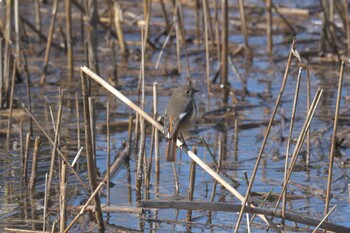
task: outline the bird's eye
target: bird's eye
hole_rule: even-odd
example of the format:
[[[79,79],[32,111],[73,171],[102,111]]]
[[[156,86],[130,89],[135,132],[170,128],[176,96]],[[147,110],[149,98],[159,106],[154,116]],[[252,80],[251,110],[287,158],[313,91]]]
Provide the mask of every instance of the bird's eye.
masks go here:
[[[189,94],[190,92],[190,90],[186,90],[186,93]]]

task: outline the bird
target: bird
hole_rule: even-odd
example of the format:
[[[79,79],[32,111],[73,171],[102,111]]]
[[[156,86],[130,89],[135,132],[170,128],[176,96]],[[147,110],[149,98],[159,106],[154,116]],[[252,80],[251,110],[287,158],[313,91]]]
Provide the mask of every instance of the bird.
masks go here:
[[[164,120],[165,132],[168,139],[167,143],[166,154],[166,160],[169,162],[174,162],[176,159],[176,142],[180,134],[183,140],[182,133],[187,131],[191,129],[194,125],[197,115],[197,110],[195,101],[194,94],[199,91],[195,89],[190,85],[182,85],[175,89],[170,98],[167,104],[164,116]]]

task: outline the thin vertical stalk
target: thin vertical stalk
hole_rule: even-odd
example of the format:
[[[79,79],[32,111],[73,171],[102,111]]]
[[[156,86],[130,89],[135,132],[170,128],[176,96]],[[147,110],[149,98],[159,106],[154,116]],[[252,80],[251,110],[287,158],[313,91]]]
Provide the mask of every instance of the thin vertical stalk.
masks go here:
[[[205,41],[206,63],[206,79],[208,88],[208,92],[210,92],[211,88],[210,87],[210,56],[208,32],[208,21],[207,8],[208,8],[207,4],[207,0],[203,0],[203,5],[204,23],[204,37]]]
[[[299,71],[297,78],[297,82],[296,84],[294,98],[292,110],[290,124],[288,139],[287,144],[285,159],[284,178],[284,183],[286,180],[287,172],[288,168],[288,164],[290,147],[293,132],[295,115],[296,111],[299,93],[301,76],[302,72],[302,66],[301,68],[300,66]],[[284,221],[286,206],[286,197],[287,189],[283,192],[282,207],[282,225],[284,225]]]
[[[122,14],[120,6],[118,2],[114,2],[114,23],[118,38],[119,46],[121,54],[126,55],[127,53],[127,49],[125,40],[121,22],[122,18]]]
[[[49,57],[51,48],[52,40],[55,27],[55,24],[58,6],[58,0],[53,0],[52,14],[50,23],[49,32],[47,40],[46,48],[45,53],[44,63],[43,65],[41,78],[40,83],[45,83],[46,81],[46,74],[48,66]]]
[[[239,9],[241,22],[241,27],[242,35],[244,40],[244,44],[246,59],[247,57],[250,61],[250,55],[251,57],[249,46],[248,39],[248,35],[246,23],[246,20],[244,6],[244,0],[238,0],[239,5]]]
[[[19,7],[19,0],[14,0],[14,13],[15,31],[16,51],[17,57],[17,67],[21,67],[21,35],[19,23],[19,14],[20,16]]]
[[[61,167],[60,182],[59,189],[60,193],[59,195],[60,201],[59,199],[60,207],[60,225],[59,230],[60,228],[60,233],[63,233],[65,228],[66,228],[66,220],[67,222],[66,213],[66,195],[67,177],[68,179],[67,172],[67,165],[65,161],[63,160],[61,160]]]
[[[348,13],[349,2],[346,0],[344,2],[344,11],[346,26],[347,43],[347,55],[350,56],[350,25]]]
[[[165,21],[166,27],[168,30],[169,28],[169,24],[170,26],[169,21],[167,15],[166,8],[164,2],[164,0],[159,0],[159,1],[161,5],[162,14]]]
[[[118,72],[117,65],[116,52],[116,48],[115,50],[116,44],[114,39],[111,44],[112,59],[113,73],[113,78],[112,82],[113,80],[113,85],[116,86],[118,85]]]
[[[95,73],[99,74],[98,59],[97,52],[98,36],[97,29],[99,17],[98,14],[97,4],[97,0],[85,0],[89,2],[87,2],[85,11],[87,15],[88,21],[86,30],[87,32],[87,41],[89,66]]]
[[[218,12],[216,0],[213,0],[214,12],[215,28],[215,41],[217,52],[217,57],[219,61],[221,57],[220,42],[220,38],[219,27]]]
[[[11,0],[6,0],[6,23],[4,32],[5,32],[4,34],[6,42],[6,44],[10,44],[12,31],[12,9],[13,1]]]
[[[77,150],[80,150],[81,146],[80,129],[80,119],[79,112],[80,114],[79,105],[78,94],[79,93],[75,92],[75,102],[76,116],[77,132]]]
[[[41,141],[40,136],[37,136],[35,139],[33,155],[32,163],[31,176],[29,182],[29,189],[32,190],[34,189],[36,182],[36,174],[38,162],[38,156],[40,149]]]
[[[236,223],[235,232],[237,232],[241,221],[244,209],[247,203],[248,197],[251,191],[252,186],[254,182],[257,171],[259,167],[260,161],[262,157],[271,128],[279,105],[286,85],[290,66],[293,53],[296,41],[294,37],[292,44],[289,54],[287,64],[284,75],[282,83],[279,94],[276,100],[275,106],[271,117],[269,123],[265,132],[264,138],[257,158],[256,161],[253,172],[251,176],[250,180],[242,206],[238,219]]]
[[[106,163],[107,185],[107,206],[111,205],[110,204],[110,104],[111,103],[107,102],[107,117],[106,121],[107,129],[107,159]]]
[[[23,161],[22,160],[23,166],[23,174],[22,174],[24,178],[25,183],[27,184],[27,172],[29,152],[30,135],[30,133],[27,133],[26,136],[25,151]]]
[[[55,131],[55,135],[54,139],[52,152],[51,157],[50,167],[48,181],[48,186],[47,184],[48,191],[47,195],[49,199],[51,192],[51,188],[54,170],[55,169],[54,166],[57,155],[57,151],[59,138],[59,134],[60,130],[62,113],[64,97],[64,93],[63,90],[60,90],[59,97],[59,108],[57,114]]]
[[[199,0],[195,0],[195,8],[194,6],[195,10],[194,9],[195,13],[195,32],[197,43],[200,43],[200,27],[199,22],[203,20],[200,20],[200,5]],[[204,11],[204,8],[203,9]]]
[[[10,137],[10,133],[12,122],[13,103],[14,93],[15,78],[16,70],[16,66],[17,60],[15,60],[13,67],[13,71],[12,75],[11,86],[10,94],[9,111],[8,123],[6,139],[7,139],[7,147],[9,150]]]
[[[333,172],[333,165],[336,147],[337,135],[338,120],[340,105],[342,90],[344,72],[344,68],[345,64],[343,60],[341,63],[340,70],[338,88],[335,113],[334,119],[333,132],[332,138],[331,149],[329,157],[328,177],[327,188],[326,196],[325,211],[325,215],[328,214],[331,195],[332,180]]]
[[[66,26],[66,34],[67,54],[67,62],[68,74],[68,78],[69,82],[71,82],[74,74],[73,75],[74,69],[73,51],[72,38],[72,27],[71,4],[71,0],[65,0],[65,6]]]
[[[155,170],[156,174],[159,174],[160,170],[160,165],[159,146],[159,132],[156,128],[155,130],[154,135],[154,144],[155,150],[154,148],[155,156]],[[154,82],[153,85],[153,111],[154,119],[156,120],[158,116],[158,101],[157,86],[158,86],[157,82]]]
[[[28,67],[27,59],[25,54],[26,53],[22,52],[22,56],[24,61],[24,68],[26,76],[25,75],[26,80],[26,84],[27,100],[27,104],[29,111],[32,111],[31,100],[31,96],[30,83],[31,85],[30,75]],[[33,134],[33,125],[32,120],[33,119],[29,118],[29,130],[32,137]]]
[[[41,1],[39,0],[35,0],[35,26],[38,32],[41,33],[41,18],[40,5]],[[40,36],[39,37],[40,39]]]
[[[95,118],[96,120],[95,113],[95,98],[93,97],[88,97],[89,110],[90,122],[91,136],[92,152],[93,160],[96,161],[96,135]]]
[[[273,45],[272,28],[272,22],[273,24],[272,15],[272,0],[266,0],[266,35],[267,47],[267,51],[268,53],[272,53]]]
[[[307,104],[306,102],[307,107],[307,111],[311,110],[310,109],[311,99],[311,87],[310,74],[310,70],[311,69],[307,68]],[[310,165],[310,158],[311,154],[310,150],[311,140],[310,129],[309,127],[307,134],[307,150],[306,159],[306,163],[309,168]]]
[[[219,174],[222,164],[222,142],[219,138],[218,145],[218,152],[219,150],[218,157],[218,162],[216,171],[218,175]],[[211,195],[210,200],[210,201],[214,201],[216,191],[217,183],[217,182],[214,178],[214,182]]]
[[[188,191],[188,200],[191,201],[193,200],[194,191],[195,187],[196,167],[196,162],[192,160],[190,168],[189,180]],[[186,219],[187,223],[189,223],[191,222],[192,212],[190,209],[187,213],[187,217]],[[186,227],[188,231],[191,231],[190,225],[189,225]],[[196,148],[194,148],[192,152],[196,154]]]
[[[45,188],[44,199],[44,203],[43,220],[43,232],[46,232],[46,223],[47,213],[48,197],[48,173],[46,173],[45,176]]]
[[[11,57],[11,53],[12,47],[10,43],[5,43],[5,50],[4,67],[4,71],[3,75],[4,79],[4,85],[3,89],[4,93],[4,106],[7,108],[9,105],[9,94],[10,80],[11,74],[10,76],[11,70],[10,72]]]
[[[83,97],[84,120],[85,136],[86,155],[87,159],[88,173],[91,190],[96,190],[97,185],[96,162],[93,157],[93,149],[91,140],[92,136],[91,131],[90,114],[88,102],[88,94],[87,79],[81,70],[82,93]],[[95,194],[94,198],[95,210],[95,217],[98,224],[98,227],[100,231],[104,230],[103,216],[102,215],[99,196]]]
[[[221,68],[220,66],[221,74],[221,85],[223,97],[223,102],[226,103],[228,102],[228,89],[227,91],[228,85],[228,32],[228,0],[222,0],[222,25],[221,56]]]
[[[3,68],[3,38],[0,38],[0,108],[2,108],[3,104],[3,99],[4,95],[3,88],[4,81]]]

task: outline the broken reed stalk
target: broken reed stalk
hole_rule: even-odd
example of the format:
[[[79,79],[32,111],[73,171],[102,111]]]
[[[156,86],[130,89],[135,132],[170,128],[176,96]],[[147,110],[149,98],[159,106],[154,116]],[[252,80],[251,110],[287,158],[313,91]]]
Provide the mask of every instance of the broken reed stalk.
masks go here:
[[[249,58],[251,57],[249,45],[248,40],[248,35],[246,21],[244,6],[244,1],[242,0],[238,0],[239,7],[239,11],[241,22],[241,28],[242,34],[244,41],[245,55],[248,60],[252,60]]]
[[[118,72],[116,54],[116,43],[114,39],[111,44],[112,62],[113,70],[112,74],[113,73],[112,79],[114,87],[115,86],[117,86],[119,82],[118,79]]]
[[[165,48],[169,40],[171,35],[172,35],[172,32],[174,28],[174,23],[172,23],[172,24],[169,30],[168,29],[168,34],[166,38],[163,43],[162,47],[160,51],[155,65],[155,69],[159,69],[158,68],[160,61],[161,58]],[[175,21],[175,20],[176,19],[172,20]]]
[[[46,82],[46,74],[48,66],[50,52],[52,41],[54,31],[55,27],[56,15],[57,15],[58,3],[60,1],[56,0],[53,0],[53,4],[52,8],[51,19],[49,29],[49,33],[47,39],[45,54],[44,62],[42,70],[42,73],[40,83],[42,83],[42,84]]]
[[[220,66],[221,86],[222,90],[223,102],[226,103],[228,102],[228,84],[229,86],[228,79],[228,38],[229,34],[228,27],[228,0],[222,0],[222,10],[221,8],[222,14],[222,28],[221,37],[222,35],[221,42],[221,55]]]
[[[38,156],[40,149],[41,141],[40,136],[37,136],[35,139],[33,155],[32,163],[31,176],[29,180],[29,190],[33,190],[35,188],[36,180],[36,174],[38,162]]]
[[[161,124],[156,121],[140,108],[136,105],[120,92],[113,87],[109,84],[103,79],[88,68],[84,66],[85,67],[81,67],[81,71],[93,79],[102,86],[109,91],[119,99],[139,114],[146,120],[164,134],[164,128]],[[235,189],[227,182],[222,178],[206,164],[195,154],[189,150],[187,146],[183,144],[180,140],[177,140],[176,145],[183,151],[188,154],[190,158],[196,162],[199,165],[208,173],[230,192],[235,196],[241,201],[245,198]],[[262,220],[270,225],[274,229],[278,232],[282,231],[272,222],[263,215],[258,215]],[[254,206],[251,203],[250,206]]]
[[[140,142],[138,154],[137,168],[136,177],[136,185],[137,201],[141,200],[141,193],[142,187],[141,189],[142,183],[142,177],[143,165],[145,157],[145,145],[146,137],[145,122],[144,118],[141,117],[140,122]]]
[[[235,228],[235,232],[237,232],[242,218],[244,207],[248,201],[248,197],[251,191],[252,186],[254,182],[257,171],[259,167],[260,161],[262,157],[266,144],[272,125],[273,122],[283,94],[287,81],[289,70],[291,63],[293,53],[295,46],[296,39],[294,37],[293,40],[290,50],[284,75],[280,90],[273,111],[265,133],[261,148],[260,149],[254,168],[253,172],[251,176],[249,184],[242,204],[242,208],[239,215]]]
[[[325,208],[325,215],[328,213],[331,195],[332,180],[333,174],[333,165],[336,147],[337,139],[337,134],[338,120],[340,105],[342,90],[344,71],[345,64],[343,60],[340,66],[340,70],[338,88],[337,96],[335,113],[334,118],[333,132],[332,136],[332,140],[329,158],[328,177]]]
[[[74,74],[74,65],[73,54],[72,27],[72,19],[71,4],[71,0],[65,0],[65,6],[66,26],[66,35],[67,55],[67,59],[68,77],[68,81],[71,82]]]
[[[114,23],[115,29],[117,33],[119,45],[119,47],[121,54],[125,55],[127,54],[127,50],[126,43],[124,37],[124,33],[123,33],[121,21],[122,21],[122,11],[118,2],[114,2]]]
[[[83,99],[84,124],[85,134],[85,144],[87,161],[88,171],[89,182],[91,190],[95,190],[97,186],[97,181],[96,162],[93,155],[93,146],[91,141],[92,137],[92,132],[90,118],[90,113],[88,101],[89,96],[87,83],[87,79],[82,71],[81,74],[82,93]],[[95,219],[98,225],[98,230],[103,231],[104,229],[103,218],[100,205],[100,200],[98,195],[94,195],[94,204],[96,208]]]
[[[24,157],[24,152],[23,137],[23,120],[21,120],[20,123],[20,149],[21,161],[24,161],[22,160]]]
[[[106,144],[107,150],[106,168],[107,183],[106,181],[107,187],[107,206],[111,205],[110,204],[110,104],[111,103],[107,102],[106,125],[107,130],[106,134],[106,140],[107,146]]]
[[[4,35],[7,45],[8,44],[10,43],[12,35],[12,6],[13,1],[11,0],[6,0],[6,18],[5,22],[6,22],[5,26]]]
[[[10,43],[6,43],[5,45],[5,49],[4,68],[4,76],[3,74],[4,80],[4,96],[4,107],[8,107],[9,105],[9,92],[10,80],[11,74],[10,76],[11,70],[10,72],[11,57],[11,53],[12,47]]]
[[[272,53],[273,49],[273,39],[272,34],[273,36],[272,25],[273,21],[272,16],[272,0],[266,0],[266,35],[267,47],[267,51],[268,53]]]
[[[62,113],[64,98],[64,94],[63,90],[60,89],[59,98],[58,109],[56,121],[55,133],[52,151],[51,154],[50,168],[49,172],[48,183],[47,189],[48,187],[48,194],[47,192],[48,198],[50,198],[53,175],[55,168],[55,162],[57,155],[57,151],[59,142],[59,138],[61,122]]]
[[[26,136],[25,151],[23,161],[22,160],[23,166],[23,174],[22,174],[24,178],[25,183],[27,184],[27,172],[29,152],[30,135],[30,133],[27,133]]]
[[[97,196],[97,195],[99,191],[102,187],[104,184],[104,182],[100,182],[99,184],[89,198],[85,204],[81,209],[79,213],[69,224],[63,232],[66,233],[70,230],[70,229],[80,217],[84,214],[85,210],[89,205],[92,201],[96,199],[95,196]],[[96,206],[95,204],[95,211],[97,211]]]
[[[87,17],[87,22],[85,22],[87,35],[87,45],[88,55],[87,53],[89,63],[88,63],[91,68],[97,73],[99,73],[98,58],[97,54],[98,34],[97,28],[99,19],[97,5],[97,0],[88,0],[86,6],[85,12]]]
[[[171,208],[176,209],[190,210],[217,211],[233,212],[237,212],[241,209],[241,205],[237,204],[218,202],[196,201],[197,200],[192,201],[182,200],[178,201],[160,200],[143,200],[138,203],[138,207],[140,207],[148,209],[152,208],[161,209],[167,209]],[[316,226],[321,222],[317,219],[314,219],[307,216],[302,215],[293,213],[286,213],[286,219],[290,221],[294,221],[303,224],[312,226]],[[282,214],[279,209],[275,214],[272,209],[257,208],[245,206],[245,212],[254,214],[270,216],[281,218]],[[335,232],[343,232],[345,233],[350,231],[349,227],[339,225],[331,223],[323,222],[321,226],[323,228]]]
[[[7,147],[9,150],[10,137],[10,133],[12,122],[13,105],[14,91],[15,80],[17,59],[16,59],[13,65],[13,70],[11,84],[10,94],[9,103],[9,113],[7,129],[7,133],[6,137],[7,141]]]
[[[295,89],[294,98],[292,109],[291,117],[290,122],[290,126],[289,131],[287,144],[286,151],[285,159],[284,176],[284,183],[286,178],[288,168],[288,164],[290,147],[292,139],[293,130],[294,126],[294,122],[295,116],[298,100],[300,85],[302,70],[304,68],[300,67],[299,70]],[[286,199],[287,189],[283,192],[282,209],[282,225],[284,225],[284,216],[286,208]]]
[[[217,59],[220,60],[221,56],[220,44],[220,40],[219,25],[218,14],[218,10],[216,0],[213,0],[214,12],[215,28],[215,41],[217,52]]]
[[[48,140],[49,140],[50,144],[54,145],[54,141],[51,138],[43,128],[37,120],[25,106],[22,102],[22,107],[25,111],[28,116],[32,119],[33,119],[34,122],[42,132]],[[72,166],[71,167],[65,155],[61,152],[59,148],[57,148],[57,151],[58,153],[61,157],[68,165],[72,172],[80,183],[84,188],[84,189],[88,191],[89,189],[84,183],[79,176]]]
[[[60,168],[61,168],[59,180],[59,193],[60,219],[60,226],[59,228],[61,233],[63,232],[66,227],[66,223],[67,219],[66,214],[66,189],[68,182],[67,169],[67,165],[65,161],[61,159],[61,164]]]

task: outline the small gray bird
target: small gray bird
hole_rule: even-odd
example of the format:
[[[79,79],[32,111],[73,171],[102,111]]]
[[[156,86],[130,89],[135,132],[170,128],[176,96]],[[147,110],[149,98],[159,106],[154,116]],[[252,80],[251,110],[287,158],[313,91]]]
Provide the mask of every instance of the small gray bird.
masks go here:
[[[168,138],[166,154],[166,161],[172,162],[176,160],[176,142],[179,135],[180,134],[187,131],[192,128],[195,122],[197,114],[196,103],[195,105],[194,94],[200,90],[196,90],[190,85],[183,85],[174,90],[173,94],[172,94],[166,107],[164,118],[164,124],[166,132]]]

